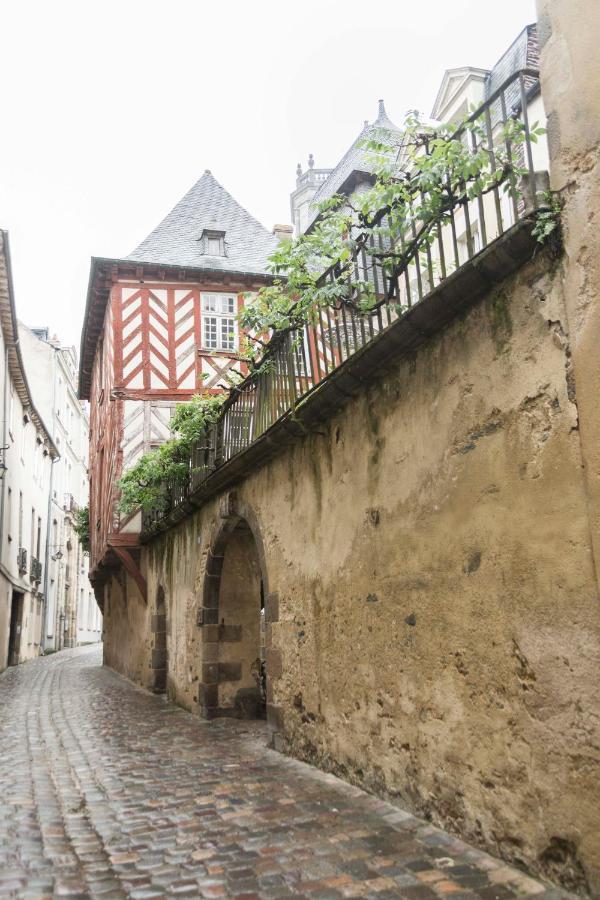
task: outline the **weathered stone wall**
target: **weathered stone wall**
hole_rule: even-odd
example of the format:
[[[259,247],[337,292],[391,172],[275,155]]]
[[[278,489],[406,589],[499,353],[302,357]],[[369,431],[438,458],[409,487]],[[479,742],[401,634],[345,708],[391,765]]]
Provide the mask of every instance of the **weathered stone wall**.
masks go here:
[[[314,434],[305,438],[236,487],[237,514],[252,527],[267,600],[267,663],[270,718],[279,747],[377,791],[511,860],[577,888],[598,887],[600,812],[599,701],[597,683],[600,643],[597,587],[570,349],[563,301],[561,264],[543,252],[448,329],[367,389]],[[112,595],[105,621],[107,662],[134,679],[151,686],[150,613],[159,586],[164,586],[168,619],[168,686],[178,703],[199,714],[214,702],[207,665],[214,661],[221,611],[198,624],[218,554],[223,590],[228,570],[222,530],[232,519],[229,504],[217,496],[192,517],[146,546],[147,608],[130,584],[126,607]],[[229,645],[227,662],[235,661],[235,644]]]

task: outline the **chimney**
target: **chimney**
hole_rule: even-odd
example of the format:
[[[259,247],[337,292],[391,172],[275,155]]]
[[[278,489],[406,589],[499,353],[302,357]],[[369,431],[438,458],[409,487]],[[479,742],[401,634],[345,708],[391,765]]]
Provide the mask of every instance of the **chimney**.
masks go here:
[[[291,240],[293,236],[293,226],[285,224],[275,224],[272,231],[273,235],[277,238],[279,242],[286,240]]]

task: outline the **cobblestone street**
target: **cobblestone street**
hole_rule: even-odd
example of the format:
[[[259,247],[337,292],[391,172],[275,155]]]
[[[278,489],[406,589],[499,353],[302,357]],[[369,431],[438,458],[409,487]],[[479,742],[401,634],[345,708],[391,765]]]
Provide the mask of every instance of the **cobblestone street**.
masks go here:
[[[102,667],[98,649],[85,648],[64,652],[8,670],[0,679],[0,781],[2,804],[0,823],[0,897],[243,897],[404,897],[425,900],[450,895],[457,898],[563,897],[564,892],[549,888],[398,809],[336,779],[267,749],[263,724],[225,720],[207,723],[139,689]]]

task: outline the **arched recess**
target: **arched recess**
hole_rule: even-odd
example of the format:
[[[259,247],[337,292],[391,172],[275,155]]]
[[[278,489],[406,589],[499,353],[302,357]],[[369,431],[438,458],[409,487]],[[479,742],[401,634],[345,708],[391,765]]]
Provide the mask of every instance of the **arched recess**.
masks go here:
[[[256,517],[250,508],[238,502],[234,494],[228,493],[221,503],[220,520],[214,532],[207,559],[201,608],[198,613],[198,623],[202,629],[203,657],[199,700],[202,714],[206,717],[228,716],[240,718],[268,718],[272,724],[277,717],[272,701],[273,678],[279,677],[278,653],[272,648],[272,625],[278,618],[277,598],[269,590],[263,545]]]
[[[157,590],[155,611],[152,617],[152,642],[151,665],[153,677],[152,690],[156,693],[165,693],[167,685],[168,664],[167,649],[167,613],[164,587],[160,584]]]

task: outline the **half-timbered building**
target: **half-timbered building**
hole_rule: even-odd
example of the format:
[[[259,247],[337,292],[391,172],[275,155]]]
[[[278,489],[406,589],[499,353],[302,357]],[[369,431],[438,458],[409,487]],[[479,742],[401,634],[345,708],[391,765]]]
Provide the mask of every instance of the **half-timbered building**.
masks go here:
[[[201,392],[218,392],[227,387],[234,371],[244,374],[237,317],[247,292],[255,291],[269,279],[267,260],[279,241],[277,227],[270,233],[226,192],[208,169],[166,217],[130,255],[122,259],[92,258],[81,348],[80,397],[90,401],[90,500],[91,578],[100,604],[104,585],[114,566],[123,565],[144,593],[146,588],[137,564],[141,515],[121,516],[117,508],[119,478],[143,453],[169,438],[169,423],[175,405]]]

